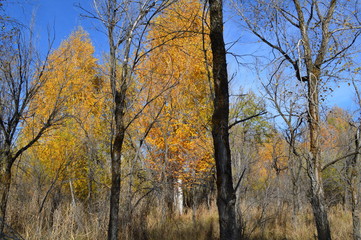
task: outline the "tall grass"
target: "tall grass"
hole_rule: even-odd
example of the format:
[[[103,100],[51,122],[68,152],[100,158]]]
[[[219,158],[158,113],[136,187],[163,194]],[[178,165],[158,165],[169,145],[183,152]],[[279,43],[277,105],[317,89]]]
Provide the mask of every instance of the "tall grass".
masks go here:
[[[49,206],[45,208],[43,213],[38,214],[34,200],[25,205],[20,201],[11,203],[9,211],[8,223],[14,228],[27,240],[101,240],[106,238],[108,218],[108,210],[105,201],[99,205],[97,211],[90,211],[88,207],[81,204],[62,203],[54,213],[52,222],[50,221]],[[203,206],[193,211],[189,209],[182,215],[171,215],[165,218],[161,217],[162,207],[150,207],[142,209],[128,221],[132,232],[131,237],[126,238],[122,233],[122,239],[151,240],[216,240],[219,234],[217,210],[215,204],[209,209]],[[261,215],[261,209],[254,207],[244,212],[247,216],[245,234],[249,240],[296,240],[315,239],[316,235],[312,212],[309,208],[305,208],[296,216],[292,216],[292,209],[285,208],[281,210],[270,207],[266,210],[266,214]],[[352,228],[351,213],[340,206],[331,207],[329,218],[332,230],[333,239],[351,239]]]

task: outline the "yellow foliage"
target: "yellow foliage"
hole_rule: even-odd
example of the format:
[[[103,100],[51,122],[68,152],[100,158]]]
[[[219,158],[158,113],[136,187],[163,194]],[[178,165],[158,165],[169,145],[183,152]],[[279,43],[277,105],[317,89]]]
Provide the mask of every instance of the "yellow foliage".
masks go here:
[[[255,174],[258,178],[255,183],[258,184],[262,184],[271,178],[275,177],[277,170],[281,171],[287,167],[288,161],[288,144],[280,134],[275,134],[269,137],[269,141],[260,144],[258,153],[259,157],[259,161],[256,162],[252,167]]]
[[[60,181],[72,183],[76,196],[82,199],[86,198],[90,191],[95,190],[88,188],[89,176],[91,169],[95,172],[94,153],[97,147],[92,143],[94,139],[100,139],[104,133],[104,122],[102,122],[102,112],[105,107],[105,103],[102,89],[104,84],[98,74],[99,67],[97,63],[97,59],[93,57],[94,49],[86,32],[79,27],[68,39],[62,42],[60,47],[52,52],[49,58],[49,63],[45,69],[44,76],[47,79],[39,94],[30,108],[37,117],[27,124],[23,130],[24,138],[31,137],[33,128],[45,121],[45,117],[51,112],[54,106],[60,103],[61,107],[60,114],[66,117],[62,125],[58,127],[43,138],[35,147],[31,149],[29,154],[34,159],[33,164],[40,162],[46,171],[48,176],[52,179],[61,172]]]
[[[175,178],[182,179],[184,183],[191,183],[208,174],[213,165],[213,152],[210,131],[211,101],[209,80],[207,75],[208,71],[204,56],[202,29],[202,14],[203,8],[201,2],[194,0],[181,0],[174,4],[155,20],[148,37],[150,41],[148,48],[154,48],[149,57],[141,65],[140,81],[146,85],[144,100],[160,95],[148,109],[142,124],[148,126],[149,122],[153,121],[157,111],[162,110],[158,120],[150,131],[146,141],[150,147],[147,160],[151,168],[157,173],[159,178],[165,175]],[[209,41],[206,36],[204,45],[208,53],[210,50]]]

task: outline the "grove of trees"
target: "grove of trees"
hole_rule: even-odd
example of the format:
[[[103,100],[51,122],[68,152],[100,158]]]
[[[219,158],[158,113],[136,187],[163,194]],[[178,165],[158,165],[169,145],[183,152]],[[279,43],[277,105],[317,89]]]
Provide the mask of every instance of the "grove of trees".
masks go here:
[[[91,22],[104,34],[106,50],[99,59],[87,29],[78,25],[58,47],[53,45],[54,39],[49,38],[49,49],[38,48],[33,27],[22,24],[5,11],[9,4],[19,4],[4,0],[0,4],[0,239],[217,239],[226,240],[249,239],[361,239],[361,187],[360,142],[361,120],[360,63],[361,5],[358,0],[256,0],[252,1],[192,0],[94,0],[91,6],[75,4],[84,19]],[[354,96],[347,108],[329,104],[336,89],[343,89],[345,94]],[[230,32],[236,41],[228,42],[225,32]],[[237,65],[240,73],[234,74],[232,65]]]

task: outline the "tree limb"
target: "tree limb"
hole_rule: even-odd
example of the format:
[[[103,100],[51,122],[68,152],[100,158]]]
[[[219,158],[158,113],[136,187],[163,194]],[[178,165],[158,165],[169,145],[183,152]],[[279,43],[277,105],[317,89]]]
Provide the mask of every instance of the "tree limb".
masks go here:
[[[351,153],[341,157],[334,160],[322,167],[321,171],[323,171],[327,169],[327,168],[340,161],[346,158],[359,154],[359,152],[354,152],[352,153]]]
[[[236,125],[240,123],[244,122],[253,118],[263,115],[267,113],[266,111],[261,111],[263,112],[260,112],[256,114],[240,120],[237,120],[228,126],[228,129],[230,129]]]

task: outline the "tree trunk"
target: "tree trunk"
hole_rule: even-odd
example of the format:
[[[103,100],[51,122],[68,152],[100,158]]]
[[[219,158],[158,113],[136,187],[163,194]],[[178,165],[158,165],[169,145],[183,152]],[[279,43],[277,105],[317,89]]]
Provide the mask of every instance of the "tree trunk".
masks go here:
[[[212,132],[215,156],[217,175],[217,203],[219,216],[220,232],[220,240],[234,240],[239,239],[239,235],[236,218],[235,208],[236,198],[233,186],[231,159],[231,155],[229,141],[229,130],[228,126],[229,118],[229,102],[228,81],[225,46],[223,36],[223,12],[222,0],[209,0],[210,12],[210,36],[213,59],[214,98],[213,102],[214,108],[212,119]]]
[[[292,182],[292,197],[293,213],[293,218],[294,218],[298,215],[300,208],[300,198],[299,193],[300,195],[299,187],[297,182]]]
[[[122,65],[122,69],[121,73],[118,73],[117,68],[118,66],[117,61],[117,47],[115,35],[117,8],[117,0],[108,0],[108,4],[107,8],[111,14],[110,13],[109,25],[107,26],[109,47],[110,52],[109,55],[110,66],[109,70],[110,74],[110,83],[113,99],[113,114],[115,126],[114,133],[114,138],[111,151],[111,180],[110,203],[110,213],[108,229],[108,240],[117,240],[119,232],[119,223],[120,225],[119,216],[120,193],[121,187],[121,162],[122,148],[124,140],[126,127],[125,126],[124,119],[126,107],[127,77],[127,60]]]
[[[288,152],[289,160],[288,158],[291,178],[292,188],[292,196],[293,214],[292,218],[295,225],[296,227],[297,223],[296,219],[300,209],[301,204],[300,201],[300,178],[302,163],[301,164],[301,159],[298,157],[299,155],[296,149],[295,142],[295,135],[294,133],[295,131],[289,123],[289,129],[291,133],[290,136],[289,147]]]
[[[49,217],[49,227],[52,228],[54,223],[54,216],[55,212],[58,208],[60,204],[61,198],[61,187],[57,187],[57,189],[55,189],[54,193],[51,200],[51,207]]]
[[[361,239],[361,235],[360,228],[361,227],[360,220],[360,211],[358,205],[358,196],[356,188],[355,190],[356,184],[352,187],[352,200],[351,198],[352,206],[352,214],[353,232],[353,240],[359,240]],[[356,183],[357,182],[353,179],[354,183]]]
[[[359,178],[359,173],[357,168],[357,164],[360,159],[359,155],[360,145],[360,128],[358,128],[355,137],[355,149],[357,154],[354,156],[351,162],[351,172],[349,176],[348,177],[348,182],[349,190],[351,197],[352,216],[353,230],[353,240],[360,240],[361,238],[360,225],[360,214],[358,197],[359,193],[358,188],[359,190],[359,186],[358,182]]]
[[[309,173],[311,180],[311,203],[314,215],[319,240],[330,240],[331,238],[330,230],[327,211],[326,206],[324,200],[324,194],[322,184],[322,180],[318,174],[314,170],[309,171]]]
[[[0,192],[1,196],[0,209],[0,235],[4,230],[4,229],[6,218],[6,212],[8,199],[11,183],[11,169],[13,161],[13,160],[10,155],[10,151],[6,151],[6,154],[2,154],[0,161],[0,168],[1,166],[0,173]]]
[[[181,179],[177,179],[177,183],[175,189],[175,204],[177,211],[179,215],[183,215],[183,209],[184,201],[183,196],[182,181]]]
[[[319,108],[319,88],[318,84],[319,78],[319,71],[310,72],[308,78],[308,100],[309,106],[308,119],[309,123],[310,143],[310,155],[308,159],[308,175],[310,179],[311,183],[311,188],[310,192],[311,196],[311,203],[313,210],[319,240],[330,240],[331,238],[330,230],[326,205],[324,201],[324,195],[323,184],[321,174],[321,162],[319,137],[320,135],[320,130],[319,123],[320,125]]]
[[[117,89],[117,83],[118,79],[117,70],[117,65],[116,46],[113,39],[114,27],[113,25],[109,30],[108,35],[110,47],[110,81],[113,97],[113,102],[114,106],[113,115],[115,124],[114,135],[114,139],[112,144],[111,155],[111,181],[110,204],[110,214],[108,230],[108,240],[117,240],[119,232],[119,214],[120,192],[121,184],[120,186],[121,176],[121,160],[123,141],[124,143],[125,129],[124,119],[125,111],[125,97],[127,88],[126,86],[125,79],[122,74],[120,85],[121,83],[120,89]],[[113,7],[116,5],[114,0],[112,0]]]
[[[301,194],[300,187],[300,179],[301,163],[296,161],[300,161],[302,160],[295,157],[297,156],[293,155],[292,154],[291,166],[292,164],[291,171],[292,193],[293,217],[292,215],[293,222],[295,226],[298,224],[296,220],[301,207],[301,199],[300,192]]]
[[[121,165],[121,159],[122,147],[124,140],[125,133],[124,120],[124,107],[125,109],[124,101],[124,97],[125,93],[122,94],[118,91],[116,91],[115,96],[115,108],[114,112],[115,118],[115,137],[113,142],[111,158],[111,174],[112,176],[111,181],[110,204],[110,214],[108,230],[108,240],[118,240],[119,224],[119,205],[120,193]]]

